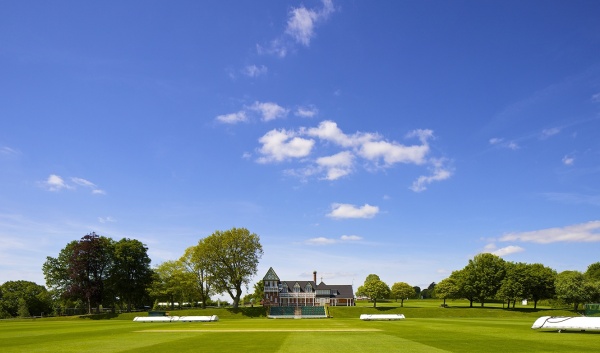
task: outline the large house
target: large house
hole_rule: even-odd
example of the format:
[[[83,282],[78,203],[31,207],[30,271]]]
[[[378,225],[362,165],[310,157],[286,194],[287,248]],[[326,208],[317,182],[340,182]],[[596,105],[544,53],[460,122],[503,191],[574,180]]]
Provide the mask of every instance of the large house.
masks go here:
[[[327,305],[334,306],[355,306],[355,300],[352,285],[327,285],[322,281],[317,285],[317,272],[313,271],[313,281],[303,281],[299,280],[281,281],[271,266],[263,279],[264,285],[264,294],[263,305],[272,306],[323,306]]]

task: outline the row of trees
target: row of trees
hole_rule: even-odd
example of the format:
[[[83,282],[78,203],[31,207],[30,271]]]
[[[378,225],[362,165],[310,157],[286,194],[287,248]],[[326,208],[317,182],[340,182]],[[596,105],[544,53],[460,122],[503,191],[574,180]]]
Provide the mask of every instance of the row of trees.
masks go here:
[[[535,309],[539,300],[548,299],[557,299],[565,303],[573,305],[573,309],[577,310],[580,304],[600,300],[600,263],[591,264],[585,273],[577,271],[565,271],[558,273],[554,270],[541,264],[533,264],[508,262],[493,254],[486,253],[475,256],[462,270],[455,271],[447,278],[441,281],[435,287],[435,295],[439,298],[445,299],[450,298],[464,298],[470,300],[470,307],[476,300],[483,307],[486,300],[499,299],[514,307],[517,300],[526,299],[533,300]]]
[[[92,233],[83,236],[79,241],[73,241],[60,251],[58,258],[47,257],[42,269],[46,280],[46,284],[59,306],[64,307],[76,301],[81,301],[85,303],[89,314],[94,307],[98,311],[100,305],[114,307],[116,303],[130,311],[133,306],[139,305],[149,299],[147,290],[153,281],[153,272],[150,266],[151,261],[147,253],[148,248],[138,240],[125,238],[118,241]]]
[[[173,308],[175,302],[199,302],[203,309],[211,295],[226,293],[232,298],[234,309],[239,306],[243,289],[248,287],[251,280],[256,273],[259,261],[263,254],[262,246],[258,235],[251,233],[246,228],[233,228],[226,231],[217,231],[210,236],[199,240],[197,244],[186,249],[179,260],[163,262],[155,269],[156,277],[151,289],[152,296],[170,302]]]
[[[118,241],[92,233],[85,236],[78,241],[72,241],[55,257],[47,257],[43,267],[46,284],[55,303],[59,303],[58,307],[68,307],[77,302],[84,302],[89,314],[95,308],[98,313],[100,305],[113,308],[117,305],[129,311],[134,307],[147,306],[153,302],[168,301],[173,307],[175,302],[200,302],[203,308],[213,294],[228,293],[233,300],[233,307],[238,306],[242,292],[256,273],[259,260],[263,252],[258,236],[243,228],[233,228],[226,231],[217,231],[210,236],[199,240],[197,245],[188,248],[179,260],[165,262],[152,269],[146,246],[138,240],[124,238]],[[55,312],[60,313],[60,309],[55,308]]]
[[[20,280],[18,281],[8,281],[0,285],[0,319],[15,317],[20,317],[41,316],[45,314],[49,314],[52,310],[52,299],[45,287],[29,281]]]
[[[550,299],[556,299],[564,303],[573,305],[573,309],[577,310],[581,303],[600,301],[600,261],[590,265],[585,273],[577,271],[566,271],[559,273],[552,269],[541,264],[533,264],[508,262],[493,254],[484,253],[474,256],[463,269],[455,271],[447,278],[437,283],[433,283],[426,289],[421,292],[419,287],[412,287],[408,284],[403,282],[394,283],[391,288],[375,274],[370,274],[366,279],[363,285],[357,289],[356,295],[369,297],[376,307],[377,299],[402,299],[401,307],[405,298],[424,297],[431,297],[443,299],[442,305],[446,306],[446,299],[468,299],[472,308],[474,302],[479,302],[483,308],[485,302],[491,300],[501,300],[514,308],[517,300],[526,299],[532,300],[536,309],[539,300]]]

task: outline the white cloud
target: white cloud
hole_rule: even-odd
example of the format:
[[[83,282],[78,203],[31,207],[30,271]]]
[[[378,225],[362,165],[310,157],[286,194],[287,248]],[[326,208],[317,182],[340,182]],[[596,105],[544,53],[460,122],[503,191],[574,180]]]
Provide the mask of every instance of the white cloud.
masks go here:
[[[92,189],[92,194],[103,195],[107,193],[105,191],[100,189],[93,183],[92,182],[82,178],[73,177],[72,176],[71,181],[77,185],[91,189]]]
[[[96,186],[95,184],[87,180],[82,178],[72,177],[71,180],[74,183],[78,185],[90,188],[95,188]]]
[[[312,245],[328,245],[335,244],[336,242],[336,240],[331,238],[319,237],[315,238],[312,238],[306,241],[308,242],[305,243]]]
[[[264,75],[268,72],[268,68],[267,67],[263,65],[259,66],[255,65],[247,65],[242,71],[243,74],[249,77],[253,77],[254,78],[259,76]]]
[[[525,251],[525,249],[521,247],[517,246],[513,246],[513,245],[501,248],[498,249],[495,244],[491,243],[491,244],[486,245],[483,252],[485,253],[489,253],[502,257],[521,252]]]
[[[0,148],[0,155],[7,156],[16,156],[20,154],[20,152],[16,150],[6,146]]]
[[[292,8],[289,12],[285,30],[283,35],[273,40],[265,47],[258,45],[256,46],[258,54],[268,54],[275,55],[281,58],[285,57],[289,51],[293,49],[295,43],[308,47],[311,41],[316,36],[315,28],[320,24],[326,21],[335,10],[332,0],[322,0],[322,8],[308,8],[304,6],[296,7]]]
[[[303,129],[303,132],[310,136],[319,138],[323,140],[332,142],[343,147],[354,147],[368,142],[373,140],[377,140],[381,138],[378,134],[368,133],[362,133],[358,132],[353,135],[346,135],[337,125],[334,121],[327,120],[320,122],[317,128]]]
[[[593,95],[592,96],[591,100],[594,102],[600,102],[600,93],[597,93]]]
[[[306,242],[306,244],[311,245],[330,245],[334,244],[354,242],[362,240],[362,237],[355,235],[342,235],[339,239],[322,237],[318,237],[309,239]]]
[[[117,221],[113,218],[109,216],[107,217],[98,217],[98,221],[101,223],[113,223]]]
[[[379,208],[377,206],[373,206],[366,204],[361,207],[357,207],[353,205],[349,204],[334,203],[331,206],[332,211],[326,216],[336,219],[359,218],[372,218],[379,212]]]
[[[362,240],[362,237],[355,235],[343,235],[339,238],[343,241],[357,241]]]
[[[541,134],[541,138],[544,139],[546,139],[555,135],[559,134],[561,130],[560,128],[552,128],[548,129],[543,129]]]
[[[354,155],[349,151],[343,151],[334,155],[325,157],[321,157],[316,160],[316,163],[321,167],[327,169],[327,173],[326,180],[335,180],[340,178],[351,173],[353,168],[354,160]]]
[[[314,29],[318,23],[327,19],[331,13],[335,11],[332,0],[323,0],[323,8],[319,9],[310,9],[303,7],[293,8],[290,12],[285,33],[292,37],[297,42],[305,46],[309,46],[311,40],[315,35]]]
[[[306,136],[315,138],[326,144],[330,143],[336,147],[340,147],[341,151],[329,156],[323,156],[312,159],[307,158],[301,161],[309,165],[301,168],[286,170],[286,174],[299,177],[304,180],[308,177],[315,175],[322,175],[320,179],[335,180],[350,174],[354,172],[357,158],[365,159],[364,167],[369,169],[371,165],[378,167],[372,169],[388,168],[398,163],[425,165],[430,169],[431,175],[421,176],[413,184],[411,188],[415,191],[421,191],[426,190],[426,186],[434,182],[448,179],[453,175],[452,170],[447,165],[449,160],[442,158],[429,158],[430,149],[429,140],[433,138],[433,131],[425,129],[415,130],[406,135],[407,138],[419,138],[420,144],[406,146],[395,141],[385,141],[379,133],[357,132],[351,135],[345,134],[334,121],[327,120],[319,123],[317,127],[308,128],[302,127],[294,131],[278,132],[272,131],[259,140],[263,145],[261,152],[265,157],[257,159],[259,163],[274,162],[284,160],[289,155],[288,149],[282,148],[282,144],[292,137]],[[310,141],[311,150],[317,141],[300,139],[294,142]],[[307,153],[303,153],[297,157],[307,157],[310,151],[306,149]],[[304,147],[309,148],[308,143],[304,143]]]
[[[363,143],[358,153],[365,158],[372,161],[376,161],[382,159],[387,166],[397,163],[406,163],[423,164],[425,161],[425,157],[429,151],[429,145],[423,145],[405,146],[396,142],[378,141]]]
[[[269,102],[258,102],[258,101],[251,105],[248,109],[259,112],[261,115],[263,121],[270,121],[278,118],[282,118],[287,116],[289,110],[282,107],[275,103]]]
[[[247,122],[248,120],[245,111],[238,111],[240,112],[216,116],[216,120],[222,123],[229,124],[235,124],[241,122]]]
[[[563,157],[562,162],[563,164],[568,166],[573,165],[575,160],[574,157],[572,157],[567,155]]]
[[[560,228],[551,228],[527,232],[507,233],[500,238],[500,241],[513,241],[530,242],[542,244],[545,244],[557,242],[600,242],[600,221],[591,221],[586,223],[573,225]]]
[[[311,118],[317,115],[318,114],[318,110],[316,107],[312,106],[307,106],[303,107],[298,107],[294,113],[294,115],[299,117],[306,118]]]
[[[263,156],[256,160],[260,163],[277,162],[286,160],[290,158],[301,158],[309,155],[314,144],[314,140],[305,139],[295,136],[295,132],[289,132],[284,129],[278,130],[275,129],[268,132],[258,140],[263,146],[258,150]]]
[[[59,191],[63,189],[71,189],[72,187],[67,184],[63,179],[63,178],[57,175],[53,174],[51,174],[46,181],[42,183],[49,191]]]
[[[420,192],[426,190],[426,185],[430,184],[435,181],[440,181],[448,179],[452,176],[452,172],[449,168],[445,166],[445,159],[431,159],[430,163],[432,164],[432,174],[428,176],[421,176],[415,181],[413,183],[410,189],[416,192]]]
[[[71,183],[67,183],[63,178],[55,174],[51,174],[46,181],[39,183],[49,191],[59,191],[63,189],[75,189],[79,186],[91,189],[93,194],[105,194],[105,190],[98,189],[96,185],[90,181],[82,178],[74,177],[70,177]]]
[[[396,142],[378,141],[370,141],[363,143],[358,153],[365,158],[371,160],[383,159],[386,165],[391,165],[397,163],[405,163],[422,164],[426,162],[426,156],[429,151],[428,139],[433,138],[433,131],[429,130],[414,130],[406,136],[409,137],[418,137],[422,144],[420,145],[405,146]]]
[[[507,141],[505,142],[503,138],[491,138],[488,142],[492,145],[496,145],[503,148],[507,148],[512,150],[516,150],[520,148],[518,144],[516,142],[512,141]]]

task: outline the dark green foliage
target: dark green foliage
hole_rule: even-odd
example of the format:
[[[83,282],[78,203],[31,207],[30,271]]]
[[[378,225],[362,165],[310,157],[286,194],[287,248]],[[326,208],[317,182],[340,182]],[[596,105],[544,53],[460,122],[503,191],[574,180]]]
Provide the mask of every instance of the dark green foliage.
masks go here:
[[[42,313],[48,315],[51,311],[51,299],[49,294],[45,287],[29,281],[24,281],[10,281],[6,282],[0,286],[0,291],[2,295],[0,299],[0,316],[4,316],[15,317],[24,315],[28,317],[32,315],[41,317]]]

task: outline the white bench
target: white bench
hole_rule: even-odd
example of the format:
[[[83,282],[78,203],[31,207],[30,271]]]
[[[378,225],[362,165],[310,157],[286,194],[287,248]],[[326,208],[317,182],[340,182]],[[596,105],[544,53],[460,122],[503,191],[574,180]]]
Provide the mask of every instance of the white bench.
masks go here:
[[[376,320],[398,320],[405,319],[405,316],[402,314],[361,314],[360,317],[361,320],[369,321]]]
[[[139,322],[198,322],[209,322],[218,321],[219,319],[217,315],[213,315],[211,316],[157,316],[139,317],[135,317],[132,321]]]

